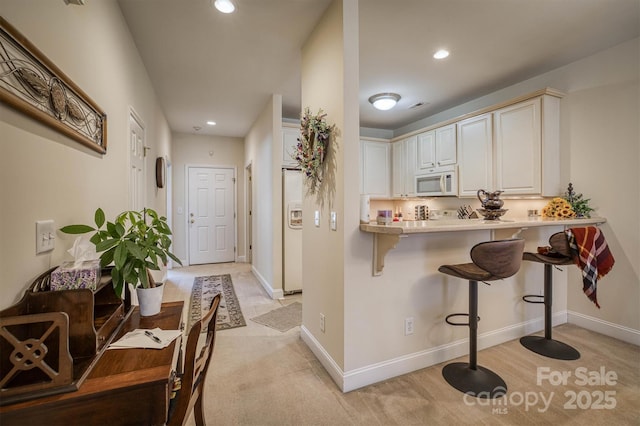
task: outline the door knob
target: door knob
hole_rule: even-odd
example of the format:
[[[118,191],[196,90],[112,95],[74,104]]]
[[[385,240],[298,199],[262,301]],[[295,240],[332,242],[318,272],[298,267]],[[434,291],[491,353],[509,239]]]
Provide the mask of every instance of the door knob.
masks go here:
[[[192,219],[190,221],[191,224],[195,223],[195,221],[196,220]]]

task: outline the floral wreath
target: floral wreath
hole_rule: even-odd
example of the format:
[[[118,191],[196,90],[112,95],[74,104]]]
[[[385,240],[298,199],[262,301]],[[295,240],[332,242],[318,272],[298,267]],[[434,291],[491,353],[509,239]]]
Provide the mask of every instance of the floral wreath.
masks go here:
[[[328,125],[325,119],[326,114],[320,109],[316,115],[311,114],[309,107],[306,107],[301,119],[300,134],[295,152],[292,154],[292,158],[296,161],[298,166],[303,172],[309,186],[309,191],[312,195],[316,190],[322,181],[322,168],[329,141],[335,125]]]

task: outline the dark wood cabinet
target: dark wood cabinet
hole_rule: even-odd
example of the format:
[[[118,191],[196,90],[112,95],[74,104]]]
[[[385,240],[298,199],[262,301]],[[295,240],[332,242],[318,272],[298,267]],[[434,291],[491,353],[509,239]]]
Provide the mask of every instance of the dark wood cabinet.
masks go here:
[[[109,343],[118,339],[127,332],[139,328],[178,329],[182,327],[183,302],[164,303],[160,313],[150,317],[140,317],[138,308],[116,297],[108,276],[104,276],[97,290],[36,291],[42,277],[33,284],[20,302],[0,313],[0,384],[0,424],[7,425],[133,424],[140,425],[165,424],[168,409],[170,385],[178,363],[181,338],[164,349],[128,349],[106,350]]]

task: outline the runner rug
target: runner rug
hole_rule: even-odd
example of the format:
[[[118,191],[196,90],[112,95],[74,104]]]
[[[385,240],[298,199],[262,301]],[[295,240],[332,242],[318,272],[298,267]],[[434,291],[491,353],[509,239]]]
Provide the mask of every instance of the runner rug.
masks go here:
[[[222,330],[245,326],[247,325],[242,313],[240,305],[235,293],[230,274],[218,275],[196,277],[193,284],[190,302],[189,323],[189,330],[194,323],[198,321],[208,312],[212,301],[216,294],[220,293],[222,294],[217,316],[217,330]]]
[[[271,311],[267,313],[250,319],[253,321],[266,326],[273,328],[282,332],[285,332],[294,327],[301,325],[302,317],[302,304],[298,302],[295,302],[288,305]]]

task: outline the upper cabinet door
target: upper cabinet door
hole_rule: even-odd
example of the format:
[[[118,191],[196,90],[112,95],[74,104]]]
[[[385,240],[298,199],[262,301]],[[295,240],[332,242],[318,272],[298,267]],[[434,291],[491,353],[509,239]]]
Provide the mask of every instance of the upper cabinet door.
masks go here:
[[[492,128],[492,114],[488,113],[459,121],[457,131],[459,172],[458,177],[459,197],[476,196],[479,189],[489,190],[493,191],[492,152],[493,141]]]
[[[427,132],[417,135],[417,149],[418,155],[417,166],[419,170],[430,169],[436,167],[436,138],[435,129]]]
[[[417,170],[422,171],[442,166],[455,165],[457,161],[456,132],[456,125],[452,124],[435,129],[417,135]]]
[[[384,198],[389,197],[390,189],[390,144],[386,142],[362,140],[360,145],[361,147],[361,194],[367,194],[374,197],[380,197]]]
[[[282,162],[282,166],[297,166],[296,162],[293,158],[293,154],[296,152],[298,140],[300,133],[299,127],[293,127],[283,126],[282,131],[283,139]]]
[[[417,147],[417,136],[412,136],[401,141],[395,142],[392,144],[392,197],[405,197],[415,195],[415,183]]]
[[[455,165],[457,162],[456,135],[456,125],[452,124],[447,126],[442,127],[435,130],[435,154],[436,166],[440,166]]]
[[[540,194],[542,169],[541,154],[542,149],[541,138],[541,98],[537,98],[500,109],[494,112],[495,139],[495,168],[497,189],[503,190],[505,194]]]

